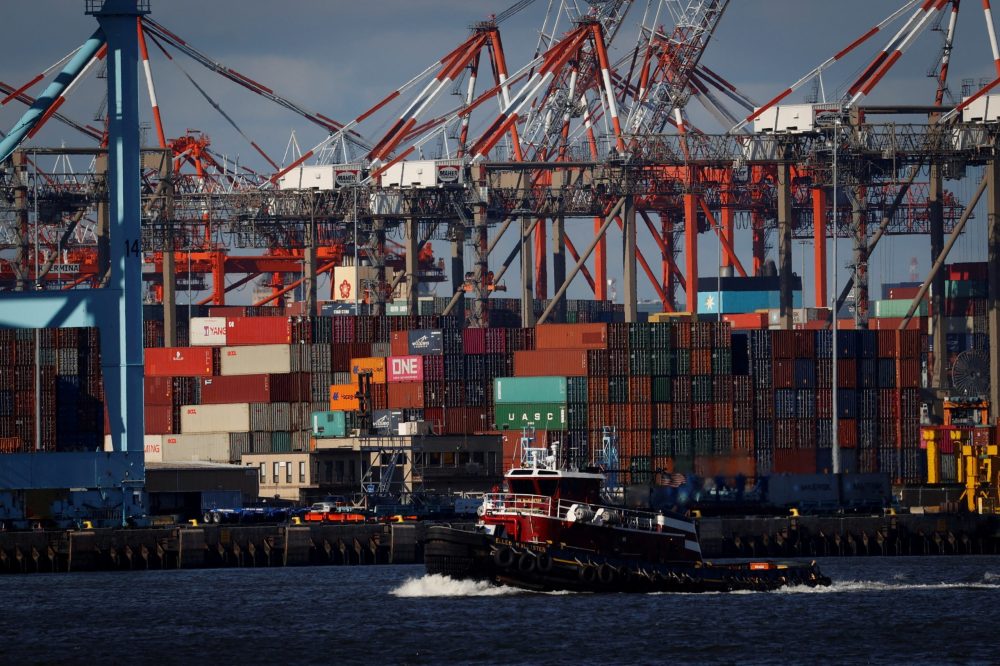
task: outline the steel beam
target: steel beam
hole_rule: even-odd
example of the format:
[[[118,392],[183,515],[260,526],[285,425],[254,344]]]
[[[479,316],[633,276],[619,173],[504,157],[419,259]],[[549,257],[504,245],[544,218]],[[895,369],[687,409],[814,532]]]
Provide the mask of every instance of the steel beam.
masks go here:
[[[791,184],[790,165],[786,162],[780,162],[777,166],[778,170],[777,187],[778,260],[780,327],[786,330],[792,329],[793,323],[792,255]]]
[[[636,226],[636,211],[634,195],[629,193],[625,198],[622,216],[623,226],[623,280],[624,302],[624,314],[626,323],[633,323],[638,321],[637,286],[637,270],[636,263],[637,259]]]
[[[827,193],[822,187],[815,187],[812,191],[814,243],[814,280],[815,308],[828,308],[827,293],[827,272],[826,249],[827,218],[826,214],[827,204]]]
[[[537,228],[542,220],[537,219],[533,220],[526,215],[521,217],[521,232],[519,244],[520,250],[521,280],[521,315],[522,327],[528,328],[534,325],[534,287],[533,283],[534,275],[534,254],[532,250],[532,227]]]
[[[945,313],[945,274],[939,270],[933,273],[931,284],[930,312],[932,336],[935,341],[933,365],[930,369],[930,384],[932,388],[945,388],[947,384],[947,364]],[[930,232],[931,257],[937,258],[942,255],[944,246],[944,222],[942,192],[942,179],[939,164],[931,163],[929,171],[929,186],[928,209]]]
[[[552,272],[554,285],[560,285],[565,281],[567,268],[566,264],[565,233],[565,218],[560,215],[553,220],[552,229]],[[566,316],[566,300],[564,295],[556,301],[556,307],[552,318],[557,322],[565,322]]]
[[[1000,162],[995,158],[988,162],[986,167],[988,186],[987,208],[988,220],[988,304],[990,395],[990,423],[996,425],[1000,419],[1000,354]]]
[[[418,312],[419,296],[419,226],[416,217],[408,217],[405,222],[405,245],[406,259],[405,270],[407,313],[412,315]]]
[[[698,300],[698,227],[697,203],[698,195],[688,192],[683,195],[685,222],[685,261],[686,265],[685,276],[686,302],[685,306],[686,310],[692,313],[697,312]]]
[[[592,242],[586,251],[582,254],[566,279],[557,291],[549,305],[536,322],[537,325],[543,324],[552,313],[558,300],[563,297],[572,281],[581,270],[588,259],[603,238],[607,229],[613,222],[625,204],[625,196],[614,205],[602,224],[598,229]]]
[[[166,184],[162,193],[165,198],[164,205],[164,218],[168,226],[167,248],[162,254],[162,274],[163,292],[162,301],[164,316],[164,346],[169,347],[177,347],[176,275],[176,261],[174,253],[174,239],[172,227],[174,203],[174,184],[172,174],[173,161],[169,153],[160,153],[160,180]]]

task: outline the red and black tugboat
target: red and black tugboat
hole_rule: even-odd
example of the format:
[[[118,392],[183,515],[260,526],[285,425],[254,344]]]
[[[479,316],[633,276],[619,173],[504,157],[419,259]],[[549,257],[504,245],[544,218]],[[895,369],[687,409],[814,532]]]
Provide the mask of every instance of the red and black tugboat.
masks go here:
[[[551,449],[522,447],[521,464],[505,474],[505,492],[485,494],[474,531],[444,526],[429,526],[423,555],[427,572],[459,579],[474,579],[539,591],[565,590],[623,592],[698,592],[746,590],[771,590],[790,585],[830,585],[814,563],[761,561],[715,564],[703,560],[695,523],[681,515],[637,511],[607,504],[601,499],[605,475],[598,470],[572,471],[557,466],[558,450],[556,444]]]

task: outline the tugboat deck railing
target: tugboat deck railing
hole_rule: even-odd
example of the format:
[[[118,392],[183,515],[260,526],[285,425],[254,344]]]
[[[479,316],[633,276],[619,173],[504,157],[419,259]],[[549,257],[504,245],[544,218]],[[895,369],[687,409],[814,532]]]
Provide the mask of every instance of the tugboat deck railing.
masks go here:
[[[694,527],[668,524],[680,522],[675,519],[669,520],[662,514],[562,499],[554,502],[552,497],[538,495],[503,493],[490,493],[483,496],[484,515],[528,515],[555,518],[561,520],[619,527],[629,529],[652,532],[662,532],[666,528],[694,531]]]

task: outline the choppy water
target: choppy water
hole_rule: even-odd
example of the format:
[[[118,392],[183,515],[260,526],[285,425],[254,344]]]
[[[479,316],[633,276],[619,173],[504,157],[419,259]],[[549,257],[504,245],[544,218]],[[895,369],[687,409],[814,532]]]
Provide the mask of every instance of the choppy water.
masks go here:
[[[0,578],[0,663],[159,664],[223,663],[408,664],[477,663],[489,664],[599,664],[999,663],[994,614],[1000,603],[1000,557],[823,559],[820,567],[834,579],[832,588],[795,588],[773,593],[609,595],[563,593],[539,594],[425,575],[419,566],[184,571],[16,576]]]

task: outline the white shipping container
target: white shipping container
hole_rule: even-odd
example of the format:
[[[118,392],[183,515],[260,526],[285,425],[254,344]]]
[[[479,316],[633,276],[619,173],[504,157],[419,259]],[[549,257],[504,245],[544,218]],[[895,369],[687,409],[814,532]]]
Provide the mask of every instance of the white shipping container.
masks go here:
[[[161,462],[160,450],[162,435],[144,435],[144,442],[145,462]],[[104,436],[103,450],[106,452],[113,452],[112,438],[109,433]]]
[[[261,374],[284,374],[301,371],[301,355],[289,345],[274,344],[272,345],[255,345],[228,347],[223,347],[220,356],[220,375],[227,376]]]
[[[376,281],[378,277],[376,269],[370,266],[363,266],[356,268],[352,266],[334,267],[333,297],[335,301],[353,303],[357,297],[363,299],[364,293],[356,296],[358,289],[365,289],[364,281]],[[359,288],[359,278],[362,283]]]
[[[404,160],[390,166],[380,175],[381,187],[410,187],[429,188],[437,185],[437,176],[435,162],[431,160]]]
[[[230,403],[228,404],[200,405],[186,405],[181,407],[181,432],[185,434],[246,432],[250,430],[250,405],[246,403]]]
[[[226,345],[227,322],[225,317],[192,317],[190,321],[190,326],[189,333],[191,346],[222,346]]]
[[[407,436],[432,435],[431,423],[426,421],[401,422],[398,427],[399,435]]]
[[[207,433],[200,434],[162,435],[161,451],[163,462],[207,462],[226,463],[230,462],[229,434],[225,433]]]

